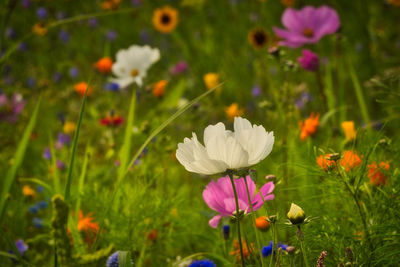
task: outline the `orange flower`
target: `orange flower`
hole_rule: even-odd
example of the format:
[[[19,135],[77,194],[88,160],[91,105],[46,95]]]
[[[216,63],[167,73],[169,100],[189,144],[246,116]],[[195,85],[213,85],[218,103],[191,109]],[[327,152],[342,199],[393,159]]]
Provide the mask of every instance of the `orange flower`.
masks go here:
[[[303,121],[299,123],[301,130],[300,137],[302,141],[306,140],[309,136],[313,136],[316,132],[317,128],[319,125],[319,119],[320,115],[318,112],[317,114],[311,113],[310,117]]]
[[[270,225],[268,221],[266,220],[267,218],[267,216],[260,216],[262,217],[258,217],[255,221],[255,222],[257,229],[262,230],[260,231],[265,231],[269,229]]]
[[[295,0],[281,0],[281,2],[284,6],[289,7],[293,7],[295,2]]]
[[[111,58],[109,57],[104,57],[100,59],[94,64],[94,67],[100,72],[104,74],[106,74],[111,72],[112,65],[113,63]]]
[[[93,213],[91,212],[86,215],[83,214],[82,210],[80,210],[79,213],[79,218],[77,227],[78,231],[90,232],[96,234],[98,234],[97,233],[99,229],[99,225],[97,222],[93,222],[94,218],[92,216]]]
[[[164,95],[165,87],[167,83],[167,81],[165,80],[161,80],[157,82],[154,86],[152,90],[152,94],[156,97],[158,98]]]
[[[74,87],[75,91],[80,95],[83,97],[84,97],[86,90],[86,89],[88,90],[87,95],[88,96],[90,96],[92,91],[91,87],[88,87],[88,84],[84,82],[81,82],[77,84]]]
[[[44,36],[47,32],[48,30],[44,23],[40,22],[39,22],[35,24],[34,24],[32,28],[32,31],[36,34],[42,36]]]
[[[349,151],[344,151],[343,156],[340,162],[341,166],[343,166],[347,172],[361,165],[361,159],[355,152]]]
[[[237,103],[232,103],[230,106],[225,108],[225,112],[227,117],[229,120],[233,120],[235,117],[242,116],[244,112],[244,109],[239,109],[239,107]]]
[[[121,1],[122,0],[107,0],[101,3],[101,8],[104,10],[113,10],[118,8]]]
[[[219,75],[216,73],[208,73],[203,76],[203,78],[204,82],[208,90],[210,90],[219,84]]]
[[[239,244],[238,240],[235,240],[233,246],[234,246],[234,250],[230,252],[230,255],[236,256],[236,261],[240,262],[241,260],[241,256]],[[249,247],[245,241],[243,239],[242,242],[243,254],[244,258],[248,259],[250,256]],[[253,248],[252,244],[251,246],[250,244],[251,248]]]
[[[335,165],[336,165],[334,160],[329,160],[331,154],[327,154],[325,155],[320,155],[317,159],[317,163],[324,171],[328,171],[330,169],[335,167]]]
[[[369,170],[368,172],[368,176],[370,180],[370,184],[374,186],[378,186],[386,184],[386,177],[384,173],[382,173],[382,171],[384,172],[389,170],[389,166],[390,167],[388,162],[380,162],[378,167],[377,163],[375,162],[372,163],[368,165]]]
[[[400,0],[388,0],[388,3],[394,6],[400,6]]]
[[[159,32],[164,33],[169,33],[173,31],[176,27],[178,23],[178,12],[179,11],[174,8],[168,6],[164,6],[164,7],[156,9],[153,14],[153,20],[152,18],[153,25]]]
[[[30,187],[31,186],[25,185],[22,190],[24,196],[26,197],[30,197],[34,198],[36,196],[36,192]]]

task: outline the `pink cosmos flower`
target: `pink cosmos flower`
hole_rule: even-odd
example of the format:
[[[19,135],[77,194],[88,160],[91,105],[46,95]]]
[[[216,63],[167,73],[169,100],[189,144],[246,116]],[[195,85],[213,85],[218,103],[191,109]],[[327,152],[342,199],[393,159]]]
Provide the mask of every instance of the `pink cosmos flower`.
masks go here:
[[[319,59],[318,55],[307,49],[303,49],[305,50],[302,50],[302,56],[298,58],[298,61],[302,68],[309,71],[316,71],[319,67]]]
[[[273,29],[276,35],[283,39],[278,45],[291,47],[293,48],[312,43],[317,43],[323,36],[334,33],[338,30],[340,23],[339,17],[336,11],[325,5],[318,8],[315,8],[311,6],[306,6],[300,10],[296,10],[292,8],[287,8],[282,16],[282,23],[287,29],[281,29],[274,27]]]
[[[217,181],[211,181],[203,192],[203,199],[210,208],[219,213],[210,220],[209,223],[211,227],[216,228],[218,225],[221,218],[224,217],[232,216],[236,209],[235,198],[231,182],[229,176],[219,178]],[[265,201],[274,199],[274,195],[270,193],[274,190],[274,186],[273,182],[269,182],[262,186],[259,192],[255,196],[256,186],[248,174],[246,178],[254,211],[259,209],[264,203],[261,195],[261,193]],[[244,178],[234,179],[234,181],[238,197],[239,208],[249,213],[251,210],[248,199]]]

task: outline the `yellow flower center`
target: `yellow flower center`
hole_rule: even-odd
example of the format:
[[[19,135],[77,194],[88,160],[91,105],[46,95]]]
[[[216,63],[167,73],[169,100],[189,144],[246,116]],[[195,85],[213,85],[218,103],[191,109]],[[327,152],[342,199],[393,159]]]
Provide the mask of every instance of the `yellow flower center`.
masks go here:
[[[136,69],[133,69],[130,74],[131,74],[132,77],[136,77],[139,73],[140,72]]]
[[[310,38],[314,36],[314,34],[313,30],[309,28],[305,28],[303,31],[303,35]]]

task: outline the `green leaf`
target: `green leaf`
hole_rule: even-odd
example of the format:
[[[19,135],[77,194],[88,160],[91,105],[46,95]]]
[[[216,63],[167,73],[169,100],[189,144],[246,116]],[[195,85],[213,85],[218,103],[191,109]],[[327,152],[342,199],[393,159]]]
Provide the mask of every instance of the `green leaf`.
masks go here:
[[[131,267],[133,266],[131,258],[131,256],[130,252],[126,251],[119,251],[118,254],[118,266],[121,267]]]
[[[31,117],[29,122],[24,132],[21,140],[18,145],[17,149],[14,156],[14,161],[7,173],[2,186],[2,191],[0,199],[0,222],[1,224],[6,207],[7,198],[10,191],[18,170],[23,161],[26,150],[29,142],[29,138],[35,126],[40,105],[41,98],[39,98]]]

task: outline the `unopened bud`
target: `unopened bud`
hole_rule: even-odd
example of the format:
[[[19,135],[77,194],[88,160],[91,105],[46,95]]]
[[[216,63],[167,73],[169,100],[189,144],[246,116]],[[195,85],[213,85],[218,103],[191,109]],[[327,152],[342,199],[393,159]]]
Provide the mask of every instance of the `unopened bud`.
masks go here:
[[[289,254],[294,254],[294,253],[296,250],[297,249],[293,246],[288,246],[286,249],[286,250],[288,253]]]
[[[288,219],[289,219],[292,224],[297,225],[303,223],[305,219],[305,213],[300,207],[293,203],[292,203],[289,211],[287,214]]]
[[[222,227],[223,233],[223,238],[226,240],[228,240],[230,235],[230,226],[228,225],[223,225],[223,229]]]

